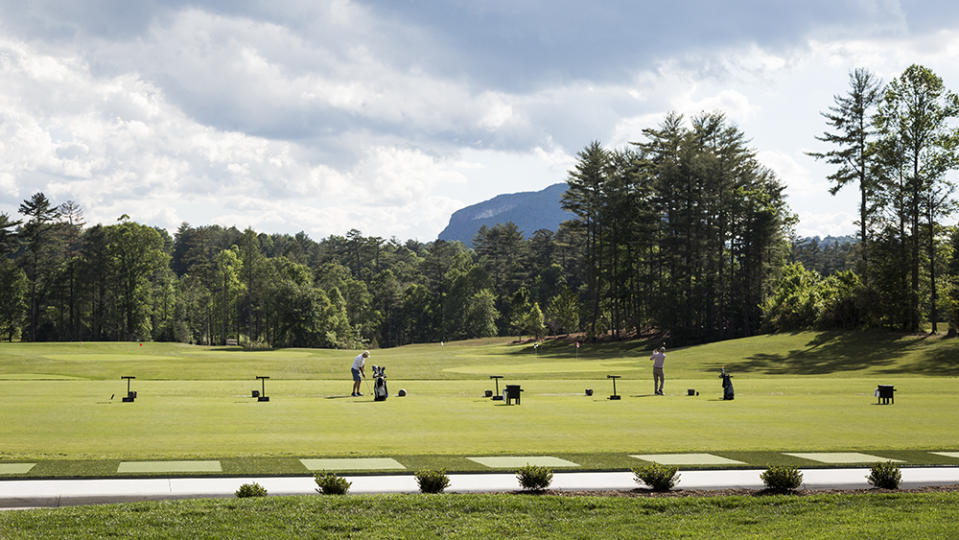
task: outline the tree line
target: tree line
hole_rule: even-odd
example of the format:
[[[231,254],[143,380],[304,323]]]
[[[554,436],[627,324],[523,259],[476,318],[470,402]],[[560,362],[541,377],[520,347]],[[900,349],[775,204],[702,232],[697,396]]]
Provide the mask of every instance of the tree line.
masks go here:
[[[831,149],[811,155],[834,165],[833,191],[858,183],[860,194],[858,242],[822,246],[794,238],[795,218],[785,202],[783,182],[758,160],[744,133],[718,112],[688,118],[672,113],[624,148],[606,148],[594,141],[578,152],[561,205],[576,217],[553,231],[540,229],[527,236],[512,223],[480,228],[470,249],[458,242],[402,240],[365,236],[357,229],[315,241],[305,234],[270,234],[234,227],[181,225],[173,235],[122,216],[114,224],[86,226],[81,208],[70,200],[56,205],[40,192],[20,204],[18,216],[0,215],[0,336],[8,340],[158,340],[218,345],[233,339],[248,347],[371,347],[490,336],[584,333],[586,339],[657,334],[675,342],[701,342],[787,329],[882,326],[914,331],[925,323],[959,319],[959,232],[941,222],[955,208],[947,172],[956,167],[959,136],[949,123],[959,112],[959,101],[927,68],[912,66],[884,87],[865,69],[851,72],[849,92],[824,114],[828,130],[820,137]]]
[[[760,305],[789,250],[787,235],[791,219],[782,197],[783,186],[746,145],[745,135],[718,114],[701,115],[687,123],[680,115],[669,115],[658,128],[644,131],[644,140],[626,149],[609,150],[594,142],[581,151],[562,204],[577,216],[555,231],[539,230],[526,237],[512,222],[479,229],[471,249],[458,242],[420,242],[364,236],[357,230],[316,241],[305,235],[267,234],[233,227],[181,225],[172,236],[162,229],[136,223],[124,214],[115,224],[86,226],[81,208],[70,200],[56,205],[40,192],[21,203],[18,216],[0,215],[0,277],[3,293],[0,309],[0,335],[9,340],[159,340],[220,345],[234,339],[249,347],[343,347],[380,346],[501,335],[585,332],[590,337],[660,331],[682,340],[704,340],[753,334],[762,326]]]
[[[959,315],[959,237],[956,228],[943,223],[955,210],[954,185],[947,175],[959,165],[959,132],[954,123],[959,114],[959,96],[945,88],[942,79],[925,66],[913,65],[885,85],[867,69],[857,68],[850,73],[847,93],[834,96],[834,103],[823,115],[828,129],[816,139],[829,144],[829,150],[810,155],[836,167],[830,177],[832,194],[848,186],[856,186],[859,196],[857,257],[852,269],[826,277],[797,263],[784,268],[774,294],[765,303],[767,329],[776,330],[815,327],[835,328],[883,327],[912,332],[928,329],[937,333],[939,323],[948,322],[952,334]]]

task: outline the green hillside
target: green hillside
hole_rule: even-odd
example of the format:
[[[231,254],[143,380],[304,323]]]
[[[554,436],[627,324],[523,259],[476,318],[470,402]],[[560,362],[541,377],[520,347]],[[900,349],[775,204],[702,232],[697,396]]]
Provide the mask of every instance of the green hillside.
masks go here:
[[[150,380],[238,380],[266,374],[276,379],[307,380],[348,379],[350,364],[357,351],[318,349],[287,349],[254,352],[224,347],[207,347],[166,343],[120,343],[0,343],[0,379],[52,379],[73,378],[111,380],[127,374]],[[874,332],[854,333],[802,332],[766,335],[667,350],[667,376],[675,378],[700,378],[714,376],[722,365],[740,377],[801,376],[859,377],[868,375],[927,376],[959,376],[959,339]],[[389,377],[411,380],[487,379],[488,375],[507,375],[524,379],[594,379],[613,373],[628,378],[648,377],[650,346],[642,342],[583,343],[578,350],[570,340],[551,340],[538,347],[510,338],[490,338],[448,343],[420,344],[372,351],[371,364],[387,365]]]

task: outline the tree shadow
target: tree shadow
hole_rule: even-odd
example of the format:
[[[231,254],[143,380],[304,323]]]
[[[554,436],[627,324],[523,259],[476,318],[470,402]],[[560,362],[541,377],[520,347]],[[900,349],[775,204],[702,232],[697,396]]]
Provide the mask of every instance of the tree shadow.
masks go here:
[[[951,339],[946,343],[942,344],[938,348],[925,352],[919,360],[899,366],[899,369],[889,369],[879,370],[883,373],[894,373],[915,374],[931,376],[959,376],[959,340]]]
[[[233,346],[214,346],[209,349],[212,352],[271,352],[276,351],[276,349],[270,348],[264,348],[248,349],[243,347]]]
[[[879,331],[859,332],[826,332],[818,334],[801,349],[794,349],[782,354],[755,354],[742,361],[726,363],[727,370],[775,375],[816,375],[872,369],[885,374],[917,374],[942,376],[959,375],[959,341],[939,344],[935,348],[929,347],[927,340],[936,338],[926,335],[908,335]],[[927,349],[918,353],[918,360],[903,362],[902,355],[917,349]]]
[[[536,348],[533,343],[526,344],[522,347],[511,350],[508,354],[514,356],[538,356],[544,358],[561,358],[565,359],[576,358],[584,360],[607,360],[612,356],[621,356],[649,354],[652,347],[647,340],[638,341],[625,341],[609,340],[592,342],[586,341],[581,342],[581,346],[577,349],[574,342],[563,339],[550,339],[543,342]]]

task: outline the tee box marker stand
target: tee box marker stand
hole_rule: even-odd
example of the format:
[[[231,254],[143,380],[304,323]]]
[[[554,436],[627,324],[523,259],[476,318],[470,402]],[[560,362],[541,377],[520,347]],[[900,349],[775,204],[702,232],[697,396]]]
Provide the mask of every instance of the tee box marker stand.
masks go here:
[[[261,380],[261,391],[257,397],[257,402],[267,402],[271,400],[265,393],[265,380],[271,378],[268,376],[257,376],[254,378]]]
[[[127,395],[122,398],[122,402],[130,402],[130,403],[134,402],[138,394],[134,391],[130,391],[130,384],[131,380],[137,378],[133,376],[121,376],[121,379],[126,379],[127,383]]]
[[[608,400],[621,400],[621,396],[617,394],[616,389],[616,380],[622,376],[616,375],[607,375],[607,379],[612,379],[613,383],[613,394],[609,396]]]
[[[493,376],[489,376],[490,379],[494,379],[496,388],[495,392],[491,398],[491,400],[497,401],[498,400],[504,400],[503,395],[499,393],[498,387],[498,383],[499,379],[505,377],[501,375],[495,375]]]

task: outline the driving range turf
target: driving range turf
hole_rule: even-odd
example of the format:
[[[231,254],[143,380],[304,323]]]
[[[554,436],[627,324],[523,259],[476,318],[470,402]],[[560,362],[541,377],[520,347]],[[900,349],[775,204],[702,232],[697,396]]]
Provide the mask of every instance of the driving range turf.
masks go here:
[[[754,467],[778,464],[825,466],[787,453],[862,452],[912,464],[959,464],[959,458],[931,452],[959,452],[959,408],[954,406],[959,387],[959,340],[872,332],[778,334],[667,350],[666,396],[653,396],[648,344],[637,342],[585,344],[578,350],[569,341],[548,341],[539,348],[502,338],[373,350],[368,364],[386,365],[391,398],[374,403],[369,382],[363,384],[364,397],[349,397],[349,366],[356,351],[300,349],[250,352],[238,349],[154,343],[0,343],[0,463],[37,463],[26,472],[3,474],[2,478],[170,475],[170,470],[118,472],[121,461],[220,461],[219,471],[186,471],[182,474],[309,474],[302,459],[361,457],[391,458],[410,470],[445,467],[448,471],[490,471],[470,456],[550,456],[579,464],[578,470],[624,470],[643,463],[630,455],[673,453],[709,453]],[[496,386],[488,375],[504,375],[498,385],[519,384],[523,389],[521,405],[508,406],[482,397]],[[718,372],[723,364],[733,375],[737,399],[723,402]],[[879,383],[896,386],[895,405],[878,405],[873,393]],[[139,393],[134,404],[119,401],[127,390],[121,376],[133,375],[132,388]],[[257,375],[266,375],[267,403],[249,397],[260,385]],[[613,390],[606,375],[615,373],[621,402],[606,399]],[[408,391],[408,397],[395,396],[400,387]],[[700,395],[686,396],[688,387]]]

